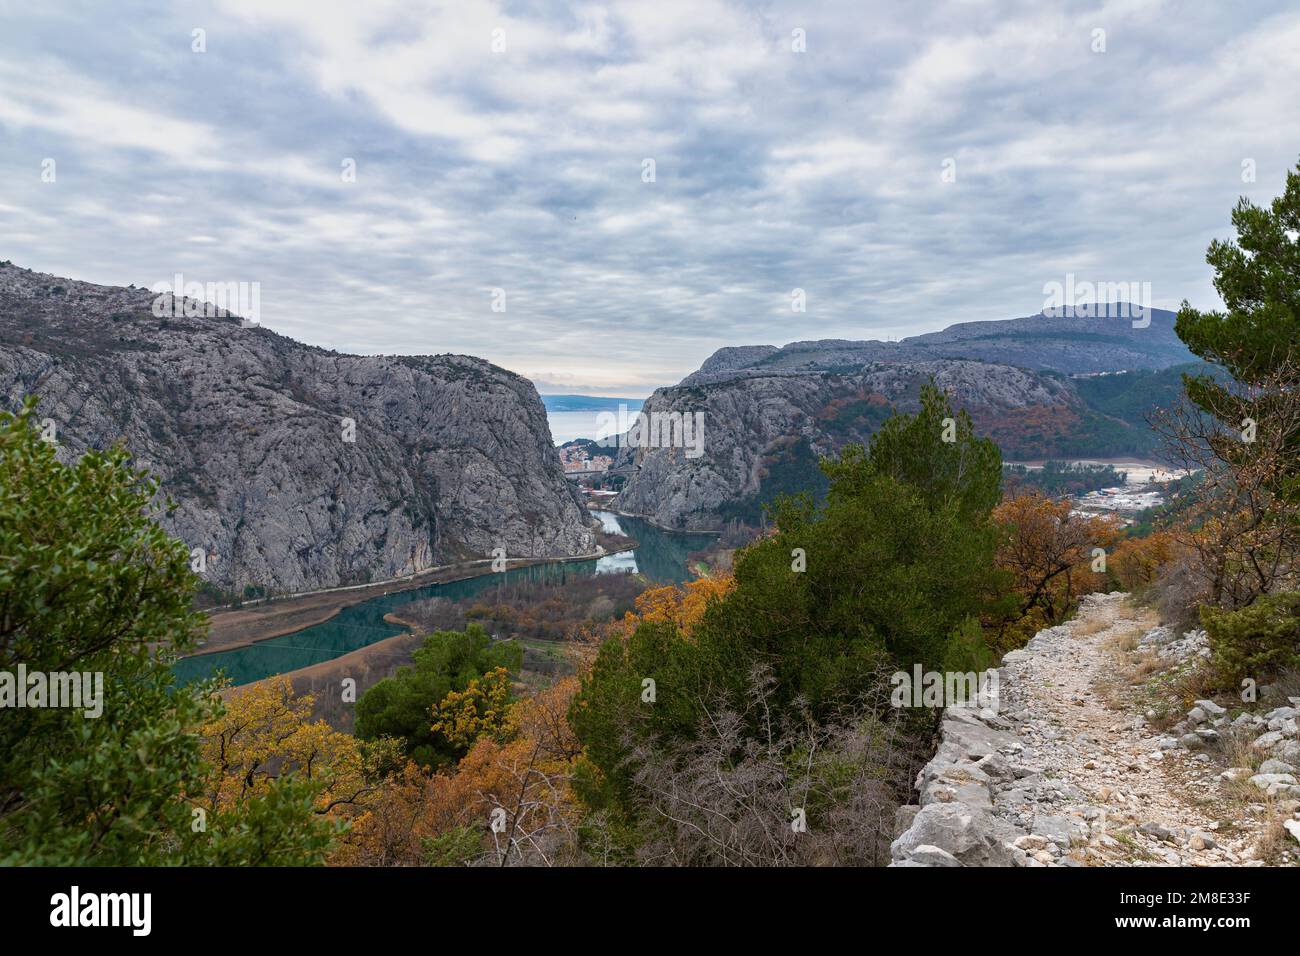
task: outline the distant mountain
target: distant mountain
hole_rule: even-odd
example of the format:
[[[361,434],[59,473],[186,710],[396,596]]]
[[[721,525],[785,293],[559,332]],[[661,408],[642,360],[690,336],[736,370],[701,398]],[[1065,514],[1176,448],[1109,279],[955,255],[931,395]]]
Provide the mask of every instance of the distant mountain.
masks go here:
[[[1197,359],[1174,334],[1175,312],[1150,308],[1148,325],[1134,328],[1133,319],[1117,317],[1075,317],[1038,315],[1006,320],[958,323],[941,331],[914,336],[897,342],[837,340],[833,339],[794,342],[780,348],[771,345],[732,347],[717,350],[697,371],[683,380],[680,385],[712,384],[737,378],[814,372],[848,372],[872,363],[893,364],[925,362],[940,359],[964,359],[1063,373],[1067,375],[1138,369],[1160,369]],[[1127,315],[1132,306],[1116,305],[1107,310],[1117,315]]]
[[[614,398],[579,395],[541,395],[541,399],[548,412],[618,411],[620,405],[625,406],[631,411],[639,410],[643,404],[643,399]]]
[[[397,577],[461,558],[490,556],[497,547],[510,556],[554,556],[592,552],[595,537],[550,441],[544,408],[530,381],[476,358],[456,355],[361,357],[310,347],[230,316],[156,318],[151,307],[157,297],[146,290],[99,286],[32,272],[0,264],[0,407],[15,411],[28,393],[41,396],[38,417],[54,421],[63,457],[123,440],[139,464],[158,476],[179,507],[163,524],[188,545],[208,552],[206,579],[216,590],[239,590],[250,584],[281,590],[301,590]]]
[[[1134,327],[1130,319],[1035,316],[994,322],[971,322],[897,342],[826,340],[720,349],[677,386],[657,390],[643,408],[648,417],[703,414],[702,455],[688,456],[683,448],[621,447],[614,469],[626,476],[618,507],[676,528],[711,528],[733,517],[755,522],[765,504],[782,492],[825,489],[816,461],[852,442],[864,442],[895,409],[914,410],[921,386],[932,379],[972,416],[978,431],[996,440],[1007,459],[1154,457],[1159,448],[1144,418],[1154,405],[1177,397],[1181,370],[1202,367],[1173,333],[1174,313],[1152,309],[1146,327]]]
[[[903,339],[900,346],[921,350],[932,357],[962,358],[1072,374],[1143,369],[1160,369],[1197,360],[1174,332],[1175,312],[1149,308],[1149,325],[1141,324],[1147,320],[1132,319],[1133,307],[1120,303],[1098,317],[1037,315],[1007,320],[958,323],[941,331]]]

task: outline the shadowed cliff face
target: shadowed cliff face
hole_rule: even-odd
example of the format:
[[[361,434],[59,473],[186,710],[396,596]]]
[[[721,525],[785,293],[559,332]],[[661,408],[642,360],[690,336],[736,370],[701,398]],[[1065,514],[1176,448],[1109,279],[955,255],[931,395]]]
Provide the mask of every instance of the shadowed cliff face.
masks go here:
[[[251,584],[295,591],[383,579],[503,548],[508,556],[552,556],[592,552],[595,538],[552,446],[543,407],[531,382],[481,360],[466,356],[368,357],[341,355],[305,345],[229,316],[155,318],[151,291],[91,285],[30,272],[0,265],[0,403],[13,411],[28,393],[41,397],[37,418],[53,421],[63,456],[124,441],[139,465],[157,475],[177,507],[162,523],[189,546],[207,551],[205,580],[223,589]]]
[[[674,528],[714,528],[732,516],[756,522],[763,502],[779,492],[818,488],[817,458],[836,454],[848,442],[866,442],[892,410],[914,411],[921,386],[931,378],[952,397],[954,406],[970,412],[978,432],[995,439],[1008,459],[1151,454],[1152,437],[1136,414],[1123,419],[1089,406],[1069,376],[1134,369],[1166,369],[1192,357],[1173,332],[1173,313],[1153,309],[1149,325],[1136,328],[1128,318],[1034,317],[997,322],[966,323],[897,343],[826,340],[785,345],[722,348],[677,387],[657,390],[643,409],[648,416],[703,414],[703,454],[688,454],[680,447],[623,447],[615,462],[627,479],[616,506]]]

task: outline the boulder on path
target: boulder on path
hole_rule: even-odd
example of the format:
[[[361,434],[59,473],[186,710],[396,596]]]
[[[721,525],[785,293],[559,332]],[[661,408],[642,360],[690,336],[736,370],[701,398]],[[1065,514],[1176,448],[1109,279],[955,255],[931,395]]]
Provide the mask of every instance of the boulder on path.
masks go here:
[[[1006,824],[985,811],[958,803],[934,802],[921,808],[907,831],[891,844],[891,857],[896,861],[907,859],[920,863],[914,852],[923,847],[937,848],[951,855],[963,866],[1014,866],[1014,855],[1004,841],[1008,837],[1013,840],[1018,835]]]

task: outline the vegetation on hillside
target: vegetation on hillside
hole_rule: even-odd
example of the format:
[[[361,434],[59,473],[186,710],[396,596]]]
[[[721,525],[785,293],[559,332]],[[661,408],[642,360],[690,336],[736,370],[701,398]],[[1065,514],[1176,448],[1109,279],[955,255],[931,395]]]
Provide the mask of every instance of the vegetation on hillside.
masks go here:
[[[1125,472],[1117,471],[1112,465],[1090,464],[1053,461],[1048,460],[1039,468],[1029,468],[1023,465],[1003,464],[1003,487],[1013,494],[1018,491],[1036,491],[1051,497],[1075,495],[1080,495],[1090,491],[1124,485],[1127,476]]]
[[[0,864],[83,865],[210,865],[299,864],[319,861],[330,842],[331,826],[312,811],[322,782],[287,772],[216,801],[207,798],[216,768],[206,757],[201,728],[222,718],[220,703],[203,686],[175,687],[168,664],[175,654],[192,647],[203,622],[191,606],[195,582],[186,548],[156,525],[156,482],[133,470],[123,449],[88,452],[71,465],[58,461],[54,444],[43,440],[32,401],[18,415],[0,414],[0,672],[41,674],[52,684],[59,675],[85,675],[98,705],[7,708],[0,724]]]
[[[1158,449],[1158,436],[1148,428],[1148,417],[1152,409],[1170,406],[1181,397],[1184,374],[1213,374],[1212,367],[1202,362],[1181,364],[1158,370],[1144,369],[1129,370],[1112,374],[1077,377],[1072,379],[1075,388],[1091,409],[1146,431],[1149,438],[1148,448]]]
[[[464,626],[434,628],[408,667],[370,688],[357,703],[356,737],[312,719],[313,700],[281,678],[233,691],[224,706],[209,686],[175,687],[167,664],[199,631],[186,549],[157,528],[154,483],[131,469],[123,451],[91,452],[67,466],[41,438],[31,408],[0,420],[0,668],[103,674],[103,715],[67,706],[14,709],[0,725],[0,863],[100,864],[591,865],[880,864],[888,859],[897,806],[910,798],[916,767],[929,756],[937,709],[895,705],[892,676],[901,671],[978,672],[1041,628],[1065,621],[1088,590],[1119,588],[1200,613],[1211,655],[1179,678],[1187,693],[1232,692],[1300,669],[1300,596],[1295,563],[1300,532],[1300,229],[1300,169],[1269,210],[1242,201],[1233,216],[1239,237],[1209,249],[1225,312],[1180,311],[1178,331],[1212,370],[1185,376],[1186,403],[1169,407],[1156,426],[1199,477],[1182,483],[1176,501],[1135,534],[1035,490],[1006,487],[999,448],[934,385],[924,388],[917,412],[885,416],[870,441],[817,464],[825,494],[781,494],[764,501],[772,526],[734,551],[733,570],[638,594],[626,607],[607,594],[559,610],[586,652],[573,658],[577,672],[530,692],[516,680],[524,655],[519,642],[493,639],[481,622],[540,629],[547,605],[522,594],[483,600],[464,612]],[[1095,478],[1060,468],[1060,482]],[[1097,401],[1120,400],[1107,383]]]
[[[454,763],[467,753],[472,740],[462,734],[448,733],[449,725],[435,725],[434,711],[450,694],[474,693],[486,677],[501,683],[500,674],[517,675],[523,660],[523,647],[515,641],[494,641],[480,624],[470,623],[464,631],[441,631],[430,634],[413,655],[413,663],[368,689],[357,702],[356,734],[365,741],[388,737],[400,740],[408,757],[420,766],[434,768]],[[510,698],[507,682],[506,702]]]
[[[718,511],[719,520],[727,523],[738,522],[752,527],[765,526],[770,519],[773,506],[784,496],[805,493],[817,502],[824,501],[830,483],[818,465],[818,458],[805,438],[792,439],[765,456],[759,475],[759,490],[752,495],[726,503]]]

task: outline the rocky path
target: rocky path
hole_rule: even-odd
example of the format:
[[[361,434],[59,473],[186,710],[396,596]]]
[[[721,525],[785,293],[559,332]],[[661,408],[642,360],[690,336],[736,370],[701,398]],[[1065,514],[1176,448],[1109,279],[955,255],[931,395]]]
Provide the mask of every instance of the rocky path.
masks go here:
[[[948,708],[940,750],[919,777],[920,806],[902,809],[894,865],[1159,865],[1182,866],[1300,864],[1300,790],[1292,766],[1277,758],[1297,748],[1293,706],[1234,716],[1211,701],[1200,702],[1180,728],[1182,741],[1152,725],[1140,691],[1145,681],[1204,652],[1204,635],[1193,632],[1181,639],[1157,626],[1120,594],[1089,596],[1072,622],[1040,632],[1029,645],[1004,657],[997,711]],[[1250,752],[1257,733],[1264,741],[1248,765],[1224,774]]]

